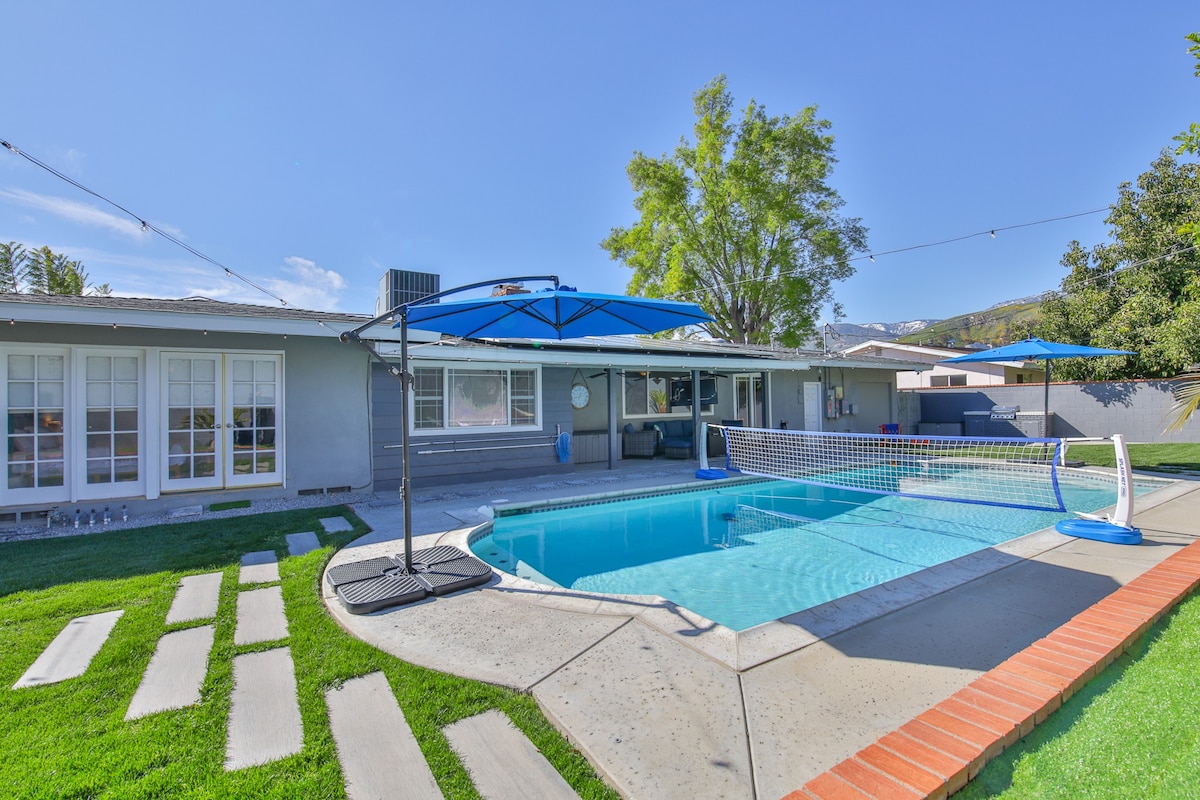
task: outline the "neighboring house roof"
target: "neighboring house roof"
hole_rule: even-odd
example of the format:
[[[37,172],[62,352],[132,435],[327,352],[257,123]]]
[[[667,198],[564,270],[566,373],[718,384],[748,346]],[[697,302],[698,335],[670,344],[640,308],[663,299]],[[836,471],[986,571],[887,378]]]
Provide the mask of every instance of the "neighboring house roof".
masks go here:
[[[955,357],[961,355],[979,352],[977,349],[965,348],[937,347],[904,343],[892,341],[869,340],[841,351],[849,355],[874,349],[899,351],[916,355],[933,356],[941,360]],[[981,362],[1007,366],[1024,367],[1032,369],[1041,369],[1039,364],[1020,361],[998,361]],[[947,365],[948,368],[959,368],[963,365]]]

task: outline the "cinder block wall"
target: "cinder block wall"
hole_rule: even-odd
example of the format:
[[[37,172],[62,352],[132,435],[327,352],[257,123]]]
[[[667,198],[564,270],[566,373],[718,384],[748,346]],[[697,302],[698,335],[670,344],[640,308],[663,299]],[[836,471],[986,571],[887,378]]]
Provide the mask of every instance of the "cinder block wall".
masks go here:
[[[1104,436],[1120,433],[1130,442],[1200,442],[1200,414],[1195,415],[1181,431],[1164,435],[1165,420],[1173,402],[1169,381],[1163,380],[1051,383],[1049,395],[1049,408],[1056,416],[1053,435],[1057,437]],[[1011,384],[998,386],[948,387],[904,391],[919,395],[921,422],[962,422],[964,411],[988,411],[995,405],[1017,405],[1024,411],[1042,411],[1045,386],[1041,384]]]

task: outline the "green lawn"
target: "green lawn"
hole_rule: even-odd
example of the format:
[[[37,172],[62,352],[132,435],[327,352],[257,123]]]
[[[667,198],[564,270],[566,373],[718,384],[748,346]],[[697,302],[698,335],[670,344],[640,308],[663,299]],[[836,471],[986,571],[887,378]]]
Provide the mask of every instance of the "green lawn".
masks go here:
[[[1194,595],[1154,628],[1133,651],[1123,656],[1023,740],[993,761],[956,797],[964,800],[1049,798],[1086,799],[1200,798],[1200,669],[1200,596]]]
[[[36,798],[280,797],[313,799],[345,796],[324,702],[325,690],[377,669],[384,672],[446,798],[477,798],[469,777],[440,732],[445,725],[488,709],[501,709],[521,729],[583,798],[615,798],[587,763],[546,720],[529,695],[409,665],[347,635],[328,615],[319,597],[320,573],[335,549],[368,530],[344,506],[102,533],[56,539],[0,544],[0,786],[3,797]],[[321,529],[317,519],[342,514],[356,526],[354,532],[320,535],[328,546],[302,557],[282,558],[280,569],[304,731],[302,753],[267,765],[226,773],[223,764],[233,656],[276,645],[233,645],[238,564],[243,553],[269,549],[286,556],[285,533]],[[214,644],[199,706],[127,722],[122,718],[161,634],[199,622],[167,627],[164,620],[181,576],[220,570],[224,573]],[[14,690],[9,688],[71,618],[116,609],[126,610],[85,675],[58,684]]]
[[[1128,445],[1130,463],[1133,468],[1167,472],[1200,471],[1200,443],[1168,443],[1166,444],[1132,444]],[[1112,444],[1081,444],[1068,446],[1067,456],[1069,460],[1083,460],[1087,465],[1115,467],[1115,452]]]

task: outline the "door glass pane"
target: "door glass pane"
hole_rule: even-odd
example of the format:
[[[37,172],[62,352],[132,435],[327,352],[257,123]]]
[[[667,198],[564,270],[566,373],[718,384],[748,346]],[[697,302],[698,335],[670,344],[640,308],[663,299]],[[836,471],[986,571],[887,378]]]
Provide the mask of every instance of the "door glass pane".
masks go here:
[[[97,382],[89,381],[87,385],[86,394],[86,398],[87,406],[91,408],[112,406],[112,388],[110,382]]]
[[[38,381],[38,405],[44,407],[62,407],[64,398],[63,383],[60,379],[51,381]]]
[[[197,359],[193,361],[192,369],[193,371],[192,381],[196,383],[216,383],[216,359]]]
[[[135,382],[139,379],[138,370],[138,359],[135,357],[116,357],[112,359],[113,364],[112,371],[113,378],[118,381],[124,381]]]
[[[172,407],[190,406],[192,393],[190,384],[178,383],[170,383],[168,390],[168,404]]]
[[[39,381],[59,381],[63,380],[64,375],[63,371],[64,361],[62,356],[38,356],[37,361],[37,377]]]
[[[114,405],[121,406],[136,406],[138,403],[138,383],[119,382],[114,384],[113,391]]]
[[[190,382],[191,378],[191,359],[173,358],[168,360],[168,377],[170,381]]]
[[[254,369],[253,362],[247,359],[234,359],[232,367],[232,376],[234,381],[239,382],[252,382],[254,379]]]
[[[255,362],[255,380],[261,382],[275,382],[275,362],[271,360],[259,360]]]
[[[18,408],[33,407],[35,404],[34,398],[35,388],[35,384],[31,382],[17,382],[9,381],[9,408]]]
[[[35,376],[34,369],[35,360],[33,356],[27,355],[9,355],[8,360],[8,378],[10,381],[21,380],[33,380]]]
[[[86,360],[86,379],[89,381],[109,381],[112,376],[111,371],[112,367],[110,358],[104,357],[88,357]]]

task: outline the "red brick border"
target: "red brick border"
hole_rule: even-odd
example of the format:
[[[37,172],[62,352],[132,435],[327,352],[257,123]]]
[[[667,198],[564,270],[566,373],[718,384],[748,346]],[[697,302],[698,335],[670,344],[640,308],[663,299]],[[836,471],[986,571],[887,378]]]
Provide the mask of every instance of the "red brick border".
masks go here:
[[[1200,544],[1199,540],[1180,550],[1046,636],[992,669],[949,698],[787,795],[783,800],[911,800],[918,797],[939,800],[959,790],[993,758],[1026,734],[1143,636],[1151,626],[1200,585]]]

